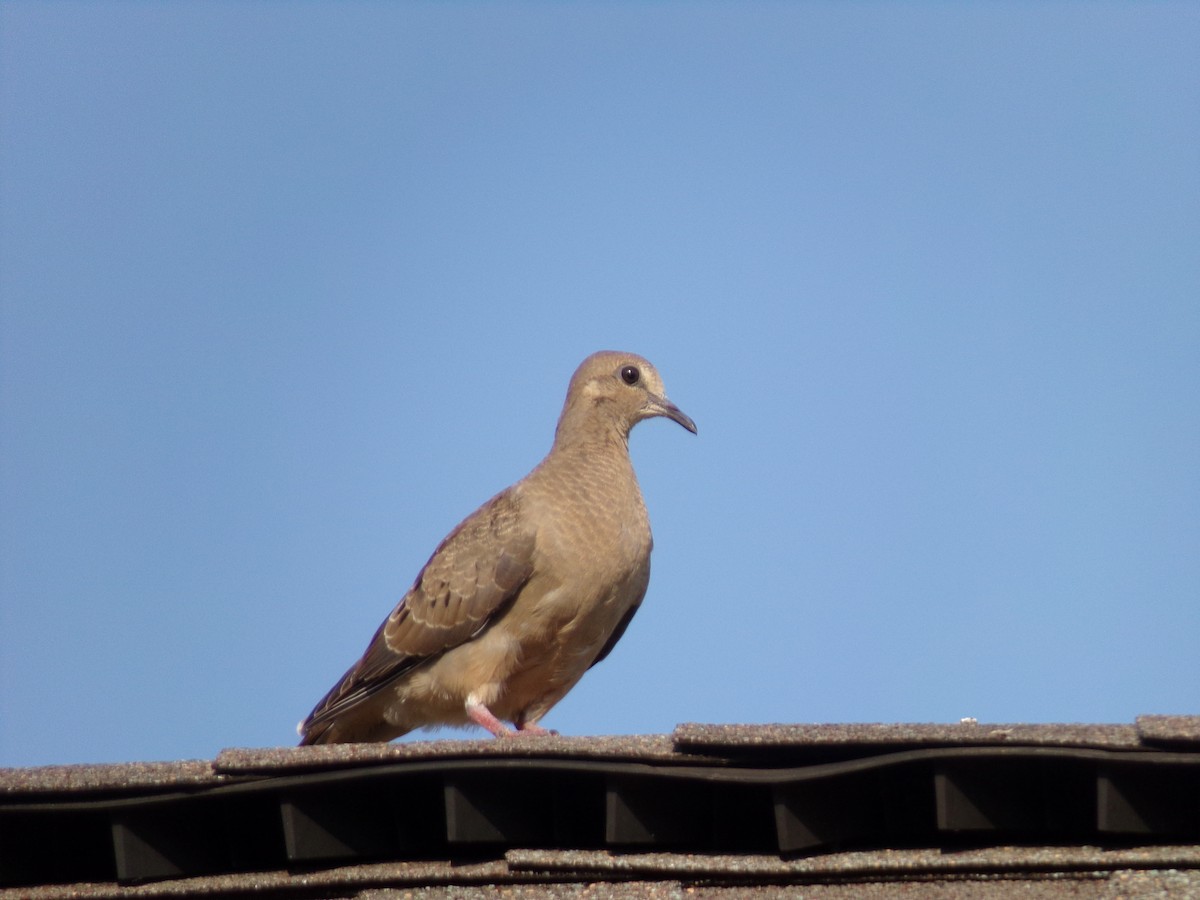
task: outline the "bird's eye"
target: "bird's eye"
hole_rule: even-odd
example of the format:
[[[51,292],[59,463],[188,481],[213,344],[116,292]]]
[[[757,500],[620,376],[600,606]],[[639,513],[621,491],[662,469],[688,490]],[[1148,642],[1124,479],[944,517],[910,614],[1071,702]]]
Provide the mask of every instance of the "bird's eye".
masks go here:
[[[627,365],[620,370],[620,375],[622,379],[626,384],[631,386],[637,384],[640,378],[640,372],[638,368],[631,365]]]

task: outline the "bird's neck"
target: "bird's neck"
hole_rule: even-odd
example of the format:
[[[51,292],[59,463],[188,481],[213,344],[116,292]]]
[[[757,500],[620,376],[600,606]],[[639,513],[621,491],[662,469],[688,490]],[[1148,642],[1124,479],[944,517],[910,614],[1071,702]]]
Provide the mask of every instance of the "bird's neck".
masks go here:
[[[589,473],[584,477],[593,478],[600,472],[605,472],[604,479],[637,479],[633,472],[628,443],[629,429],[614,426],[595,415],[574,421],[565,412],[557,430],[552,448],[539,467],[543,469],[559,469],[573,478],[582,473]]]
[[[578,448],[584,448],[590,453],[600,452],[628,454],[629,425],[608,414],[608,410],[601,403],[593,406],[569,405],[563,411],[556,428],[554,444],[551,453],[564,452]]]
[[[551,450],[530,476],[528,487],[536,491],[552,484],[556,492],[567,491],[594,521],[591,527],[600,528],[603,520],[611,525],[614,534],[622,532],[628,522],[646,518],[644,504],[628,448],[627,434],[611,431],[604,433],[582,434],[575,432],[558,436]]]
[[[557,435],[546,460],[572,460],[571,465],[595,465],[607,462],[630,466],[630,460],[627,434],[610,431],[591,434],[582,434],[575,432],[565,435]]]

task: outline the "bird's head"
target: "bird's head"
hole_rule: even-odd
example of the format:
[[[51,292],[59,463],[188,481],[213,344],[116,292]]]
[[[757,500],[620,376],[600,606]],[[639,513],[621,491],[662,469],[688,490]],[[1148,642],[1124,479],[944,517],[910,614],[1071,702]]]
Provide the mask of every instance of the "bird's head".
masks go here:
[[[698,431],[694,421],[667,398],[661,376],[649,361],[635,354],[615,351],[600,351],[584,360],[573,375],[558,428],[558,439],[577,431],[581,434],[594,432],[598,428],[615,431],[624,439],[635,424],[644,419],[661,416],[671,419],[694,434]]]

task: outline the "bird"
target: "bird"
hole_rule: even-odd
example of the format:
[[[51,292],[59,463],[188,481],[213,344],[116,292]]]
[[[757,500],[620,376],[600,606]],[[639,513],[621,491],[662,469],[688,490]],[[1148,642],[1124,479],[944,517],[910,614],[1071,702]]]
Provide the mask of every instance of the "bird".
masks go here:
[[[647,512],[628,450],[629,431],[641,420],[664,416],[696,435],[696,423],[667,397],[660,374],[648,360],[631,352],[601,351],[588,356],[573,373],[549,453],[526,477],[497,494],[457,525],[433,552],[412,585],[377,630],[364,653],[297,727],[301,744],[386,742],[419,728],[480,725],[498,739],[516,734],[550,734],[538,722],[592,667],[607,657],[626,629],[648,590],[653,541]]]

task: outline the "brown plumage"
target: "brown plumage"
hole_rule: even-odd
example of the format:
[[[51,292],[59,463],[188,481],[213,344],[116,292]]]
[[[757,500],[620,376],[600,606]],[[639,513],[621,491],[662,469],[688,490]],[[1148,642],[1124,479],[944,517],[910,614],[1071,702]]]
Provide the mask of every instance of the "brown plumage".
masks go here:
[[[543,733],[537,723],[618,640],[644,596],[649,578],[652,538],[647,514],[628,452],[629,430],[642,419],[664,415],[695,434],[695,423],[666,398],[660,376],[648,361],[633,354],[607,351],[588,356],[573,375],[550,452],[528,476],[492,498],[456,527],[435,551],[408,592],[380,627],[364,654],[300,725],[301,744],[390,740],[418,727],[477,723],[498,736],[510,733],[504,720],[524,732]]]

